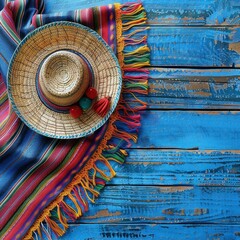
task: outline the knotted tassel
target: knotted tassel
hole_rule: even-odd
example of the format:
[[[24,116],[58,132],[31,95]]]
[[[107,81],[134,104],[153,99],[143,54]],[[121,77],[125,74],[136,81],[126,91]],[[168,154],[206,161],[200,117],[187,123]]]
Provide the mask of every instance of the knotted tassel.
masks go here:
[[[65,232],[55,221],[50,218],[51,217],[46,216],[45,219],[45,220],[48,224],[51,230],[58,236],[62,236]]]
[[[96,113],[102,117],[104,117],[108,112],[110,108],[111,103],[110,98],[111,97],[105,97],[101,99],[94,104],[93,108]]]

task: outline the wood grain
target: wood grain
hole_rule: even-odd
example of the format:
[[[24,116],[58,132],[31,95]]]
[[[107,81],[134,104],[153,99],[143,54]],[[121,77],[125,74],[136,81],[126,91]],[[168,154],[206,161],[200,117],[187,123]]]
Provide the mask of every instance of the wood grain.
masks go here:
[[[175,239],[184,240],[190,239],[199,240],[207,239],[210,240],[219,240],[226,239],[231,240],[236,239],[240,239],[239,227],[235,225],[216,225],[210,224],[206,225],[176,224],[130,224],[132,225],[126,224],[83,224],[79,225],[71,225],[70,228],[64,237],[58,239],[85,240],[126,240],[130,239],[151,240],[177,240]]]
[[[198,99],[196,98],[204,99],[208,98],[209,99],[222,101],[227,100],[236,101],[234,102],[240,101],[239,91],[240,85],[240,70],[236,69],[182,69],[160,68],[150,69],[149,84],[149,96],[162,97],[173,97],[177,98],[181,97]]]
[[[149,109],[179,109],[177,108],[186,109],[240,109],[240,97],[239,93],[240,85],[240,73],[239,69],[213,69],[169,68],[150,68],[149,85],[149,92],[148,96],[138,96],[141,100],[147,102]]]
[[[202,1],[194,0],[190,1],[186,0],[178,1],[180,0],[142,0],[144,6],[147,12],[148,20],[148,24],[175,25],[236,25],[240,23],[240,18],[239,14],[240,10],[240,2],[237,0],[208,0]],[[106,4],[118,2],[122,3],[129,2],[126,0],[118,0],[120,1],[110,0],[67,0],[60,2],[60,4],[58,0],[54,0],[50,1],[46,1],[46,6],[45,11],[48,12],[67,11],[82,8],[105,5]],[[54,8],[57,4],[58,8]]]
[[[166,109],[173,110],[222,110],[239,110],[240,108],[239,102],[234,100],[222,101],[205,98],[202,99],[198,98],[189,98],[181,97],[177,98],[171,97],[156,97],[152,96],[154,97],[139,97],[142,101],[146,102],[148,106],[148,109],[159,110],[168,110]],[[132,103],[132,100],[128,102]]]
[[[143,115],[142,126],[140,130],[140,134],[138,143],[133,145],[134,148],[164,148],[185,149],[216,150],[236,150],[240,149],[240,144],[239,140],[240,136],[240,112],[236,111],[235,112],[225,111],[152,111],[146,111]]]
[[[151,27],[148,31],[148,44],[151,50],[151,65],[156,67],[163,66],[181,66],[204,67],[240,67],[240,60],[239,56],[240,50],[240,27],[168,27],[155,25],[151,25]],[[146,32],[141,32],[135,37],[142,37]],[[133,27],[132,31],[134,31]]]
[[[90,210],[77,222],[81,223],[91,223],[104,224],[108,223],[127,224],[140,224],[147,223],[154,224],[159,223],[172,224],[181,223],[202,224],[206,223],[219,224],[240,224],[240,187],[205,187],[183,186],[131,186],[124,185],[120,186],[106,186],[102,192],[101,197],[96,200],[95,204],[90,204]]]
[[[240,151],[194,151],[172,150],[142,149],[131,149],[125,164],[121,165],[112,163],[117,173],[117,177],[113,178],[111,182],[107,185],[137,185],[141,186],[150,185],[159,185],[163,186],[180,185],[211,186],[240,186],[240,165],[239,161],[240,157]]]

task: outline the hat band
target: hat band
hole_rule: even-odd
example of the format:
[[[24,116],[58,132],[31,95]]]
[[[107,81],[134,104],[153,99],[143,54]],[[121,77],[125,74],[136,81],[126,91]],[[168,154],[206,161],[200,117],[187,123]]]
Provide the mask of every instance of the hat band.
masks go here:
[[[49,100],[45,95],[43,91],[42,90],[40,82],[40,71],[43,64],[46,59],[49,55],[45,57],[40,64],[37,70],[36,77],[36,88],[38,96],[41,101],[45,106],[53,111],[60,113],[70,114],[69,113],[69,111],[72,105],[67,106],[63,106],[57,105]],[[64,49],[64,51],[68,51],[73,53],[79,56],[83,61],[88,72],[89,80],[89,86],[93,86],[94,82],[94,73],[90,63],[88,61],[81,53],[68,49]],[[52,54],[56,52],[51,53]]]

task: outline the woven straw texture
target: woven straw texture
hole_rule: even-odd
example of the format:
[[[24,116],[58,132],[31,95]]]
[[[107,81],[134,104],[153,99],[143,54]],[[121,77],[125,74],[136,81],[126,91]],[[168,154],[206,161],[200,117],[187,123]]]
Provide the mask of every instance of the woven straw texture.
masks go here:
[[[88,70],[86,65],[82,59],[75,54],[68,51],[58,51],[54,53],[47,57],[42,66],[40,73],[39,85],[41,86],[41,89],[46,98],[50,100],[54,104],[62,106],[68,106],[73,104],[77,102],[83,95],[87,88],[89,84],[89,75]]]
[[[45,136],[59,138],[77,138],[90,134],[103,125],[114,110],[118,102],[121,90],[121,72],[116,58],[111,50],[98,34],[86,27],[79,24],[65,22],[59,22],[46,25],[34,31],[24,39],[16,50],[11,61],[8,75],[10,100],[12,100],[13,106],[20,117],[30,128]],[[39,97],[36,85],[39,71],[40,84],[44,93],[51,102],[63,106],[72,104],[83,95],[89,78],[87,68],[89,68],[93,77],[92,82],[92,86],[97,89],[99,100],[103,97],[111,97],[111,107],[107,115],[103,119],[99,116],[91,109],[85,112],[80,118],[76,119],[72,118],[68,113],[58,112],[51,109],[44,104]]]

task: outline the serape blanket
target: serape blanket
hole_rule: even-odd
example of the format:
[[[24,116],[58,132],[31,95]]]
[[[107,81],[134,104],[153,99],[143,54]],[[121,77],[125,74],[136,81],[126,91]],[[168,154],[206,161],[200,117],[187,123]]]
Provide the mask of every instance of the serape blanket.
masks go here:
[[[57,14],[44,14],[44,0],[6,0],[0,4],[1,9],[0,16],[0,90],[1,110],[0,119],[1,123],[0,160],[0,239],[37,239],[41,236],[50,240],[53,233],[58,236],[62,236],[68,227],[68,222],[76,219],[88,210],[89,201],[93,203],[103,187],[116,173],[111,165],[112,161],[123,163],[127,154],[125,147],[130,145],[132,140],[136,142],[138,130],[140,126],[140,111],[146,109],[146,104],[139,99],[138,94],[147,94],[148,88],[148,71],[142,67],[149,66],[149,49],[146,44],[146,14],[141,3],[134,3],[121,5],[117,4],[80,10],[71,11]],[[34,29],[48,23],[62,20],[80,23],[94,29],[111,47],[117,56],[122,70],[123,86],[121,97],[117,108],[105,125],[91,135],[85,138],[68,140],[60,140],[48,138],[35,133],[24,125],[13,111],[8,99],[7,86],[7,75],[8,65],[15,49],[23,38]]]

